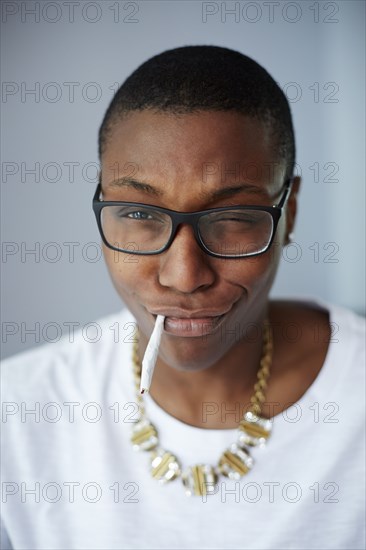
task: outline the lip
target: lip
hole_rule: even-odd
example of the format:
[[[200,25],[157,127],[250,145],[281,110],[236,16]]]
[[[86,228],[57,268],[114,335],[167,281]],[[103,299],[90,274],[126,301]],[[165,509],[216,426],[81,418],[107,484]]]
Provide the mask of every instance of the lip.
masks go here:
[[[178,308],[163,308],[147,310],[154,316],[158,315],[162,315],[166,317],[172,317],[182,319],[194,319],[211,318],[218,317],[224,315],[231,310],[232,306],[228,308],[224,308],[220,310],[200,310],[190,311]]]
[[[200,310],[190,311],[174,308],[154,309],[149,311],[153,316],[162,315],[165,317],[164,330],[168,334],[181,337],[200,337],[207,336],[216,332],[226,316],[232,308],[232,304],[230,307],[220,311]]]

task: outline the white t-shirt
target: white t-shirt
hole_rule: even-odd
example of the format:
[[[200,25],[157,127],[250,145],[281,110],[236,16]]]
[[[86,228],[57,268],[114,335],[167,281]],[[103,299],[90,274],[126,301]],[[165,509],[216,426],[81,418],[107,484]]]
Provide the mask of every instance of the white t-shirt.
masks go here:
[[[3,362],[2,487],[2,548],[49,550],[58,549],[259,549],[263,550],[296,549],[362,549],[365,544],[364,519],[364,391],[365,359],[364,355],[365,325],[363,319],[342,308],[327,305],[334,330],[326,360],[316,379],[298,402],[274,417],[273,432],[265,448],[253,448],[254,467],[240,482],[221,477],[215,494],[206,497],[186,496],[181,478],[162,486],[149,473],[149,453],[132,450],[130,431],[137,416],[131,360],[134,320],[127,310],[97,321],[94,344],[81,331],[61,340],[18,355]],[[168,415],[147,394],[146,405],[148,416],[158,429],[161,446],[177,455],[183,468],[199,463],[216,464],[221,454],[236,438],[236,430],[207,430],[190,426]]]

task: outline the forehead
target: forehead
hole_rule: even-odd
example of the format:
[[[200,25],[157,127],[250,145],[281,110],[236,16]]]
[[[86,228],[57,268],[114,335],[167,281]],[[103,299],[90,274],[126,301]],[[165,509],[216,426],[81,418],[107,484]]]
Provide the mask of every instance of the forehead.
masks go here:
[[[232,112],[202,112],[178,115],[169,113],[156,113],[148,111],[132,112],[131,114],[115,123],[110,132],[102,159],[102,176],[103,188],[107,187],[117,178],[130,176],[139,181],[143,181],[163,186],[165,190],[173,192],[182,187],[187,187],[188,182],[191,193],[194,188],[198,193],[230,184],[249,183],[266,188],[281,185],[285,167],[276,158],[269,130],[261,122],[241,114]]]

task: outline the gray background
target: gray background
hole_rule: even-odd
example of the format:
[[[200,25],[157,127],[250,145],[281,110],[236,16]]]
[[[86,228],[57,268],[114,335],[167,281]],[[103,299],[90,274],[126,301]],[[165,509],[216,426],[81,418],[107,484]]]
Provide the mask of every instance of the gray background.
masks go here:
[[[294,246],[287,249],[273,291],[275,296],[313,296],[347,306],[361,313],[365,310],[364,285],[364,134],[365,128],[364,95],[364,39],[365,5],[363,1],[315,2],[208,2],[175,0],[127,2],[114,1],[65,3],[61,2],[2,2],[2,182],[2,285],[1,289],[2,355],[7,356],[46,341],[55,340],[74,323],[77,328],[121,308],[121,302],[113,288],[100,254],[99,236],[91,208],[97,173],[97,130],[115,89],[142,61],[166,49],[188,44],[216,44],[238,49],[261,63],[285,90],[291,102],[296,132],[298,173],[302,173],[303,183]],[[94,338],[91,327],[88,338]]]

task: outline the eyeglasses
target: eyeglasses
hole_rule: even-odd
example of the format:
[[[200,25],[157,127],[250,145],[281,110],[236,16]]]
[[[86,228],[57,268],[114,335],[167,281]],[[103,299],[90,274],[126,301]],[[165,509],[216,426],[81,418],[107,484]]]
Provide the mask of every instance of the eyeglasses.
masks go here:
[[[181,224],[191,224],[197,243],[209,255],[220,258],[244,258],[265,253],[271,246],[281,214],[289,194],[293,179],[287,179],[283,186],[283,191],[279,204],[271,206],[232,206],[216,208],[193,212],[180,212],[156,206],[133,202],[117,201],[101,201],[99,197],[102,190],[99,182],[93,200],[93,208],[101,236],[105,245],[111,249],[122,252],[139,255],[153,255],[162,253],[170,247]]]

